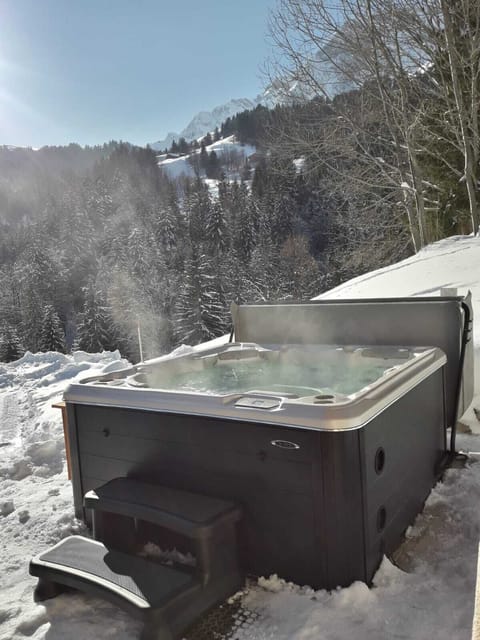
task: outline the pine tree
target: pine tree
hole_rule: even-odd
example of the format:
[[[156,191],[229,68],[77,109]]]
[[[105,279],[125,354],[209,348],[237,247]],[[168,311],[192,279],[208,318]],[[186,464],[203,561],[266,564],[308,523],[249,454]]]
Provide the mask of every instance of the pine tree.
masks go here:
[[[255,245],[255,229],[254,216],[258,213],[252,198],[249,198],[245,206],[241,210],[237,218],[236,241],[236,246],[237,254],[242,262],[246,264],[250,261],[251,255]]]
[[[173,251],[177,244],[178,239],[177,236],[177,222],[175,213],[170,206],[162,206],[157,213],[158,218],[155,222],[155,235],[157,242],[164,250],[167,255]]]
[[[114,324],[106,304],[105,299],[101,292],[100,293],[92,283],[84,289],[85,299],[81,323],[78,328],[78,334],[76,343],[76,347],[80,350],[93,353],[105,350],[115,350],[118,346],[118,339]]]
[[[224,249],[227,243],[225,219],[223,211],[219,202],[216,200],[212,203],[208,212],[208,216],[206,220],[206,234],[210,255],[215,256],[220,254]]]
[[[293,298],[298,300],[311,298],[320,288],[320,274],[318,266],[316,262],[310,254],[308,248],[308,244],[305,238],[300,236],[290,236],[286,240],[280,250],[281,284],[282,288]]]
[[[201,142],[199,158],[199,162],[201,169],[206,172],[208,167],[209,162],[209,158],[208,154],[206,150],[206,146],[204,140],[201,141]]]
[[[0,329],[0,362],[12,362],[20,358],[24,353],[24,349],[14,328],[8,325],[4,325]]]
[[[245,159],[240,176],[242,182],[245,182],[250,180],[252,174],[252,170],[249,163],[248,158],[245,158]]]
[[[137,331],[136,302],[135,297],[137,293],[133,279],[130,276],[127,269],[117,269],[110,275],[110,279],[108,283],[108,298],[107,303],[110,317],[114,318],[115,334],[118,337],[117,342],[117,346],[123,355],[133,362],[139,361],[140,357],[139,353]]]
[[[197,179],[194,183],[190,185],[184,201],[184,205],[185,213],[188,224],[188,229],[191,243],[195,244],[202,242],[206,239],[206,224],[209,217],[212,204],[210,194],[208,188],[201,179]]]
[[[189,146],[185,138],[181,137],[178,143],[178,149],[179,153],[184,154],[186,154],[190,151]]]
[[[131,231],[128,238],[128,258],[129,272],[135,277],[144,281],[152,271],[152,265],[150,251],[153,247],[154,243],[150,235],[146,233],[145,229],[134,227]]]
[[[221,257],[219,272],[223,274],[229,274],[222,279],[222,286],[223,290],[222,299],[225,305],[227,330],[231,322],[231,318],[229,312],[230,305],[233,301],[239,304],[251,301],[258,298],[252,296],[248,285],[249,281],[249,275],[247,267],[239,261],[237,255],[231,251],[223,254]]]
[[[164,215],[158,220],[158,224],[154,225],[154,231],[156,239],[162,250],[165,261],[168,267],[172,272],[172,277],[178,272],[183,270],[184,256],[185,258],[184,244],[187,238],[187,222],[184,210],[180,209],[177,193],[173,185],[169,184],[165,200],[167,201],[164,207]]]
[[[104,224],[106,219],[112,216],[116,209],[109,189],[102,176],[95,180],[94,184],[84,190],[88,214],[93,224],[98,228]]]
[[[225,308],[222,303],[218,277],[214,275],[212,263],[205,255],[200,255],[193,251],[191,257],[187,260],[183,285],[177,299],[175,314],[175,321],[176,335],[178,343],[197,344],[212,339],[223,334],[226,330],[225,317]]]
[[[254,171],[252,182],[252,192],[256,197],[261,198],[263,197],[265,193],[268,186],[269,178],[267,170],[266,162],[263,158],[256,167]]]
[[[253,201],[249,195],[246,187],[244,183],[234,182],[230,187],[229,193],[228,210],[228,227],[231,231],[232,241],[232,245],[237,255],[245,262],[249,259],[253,246],[253,241],[254,231],[252,215],[255,209],[251,206]]]
[[[281,245],[284,240],[292,234],[294,222],[293,219],[293,212],[295,209],[295,204],[286,192],[280,192],[280,195],[276,194],[271,194],[271,198],[267,198],[268,203],[265,203],[272,208],[272,214],[271,218],[272,222],[272,238],[276,244]]]
[[[62,353],[66,353],[65,335],[59,318],[53,306],[48,304],[44,311],[41,329],[39,348],[42,351],[54,351]]]
[[[206,170],[206,174],[207,178],[214,179],[218,179],[220,175],[220,163],[216,153],[213,149],[208,156],[208,160]]]
[[[40,231],[36,235],[32,229],[31,243],[15,266],[19,285],[19,299],[22,317],[21,326],[21,339],[28,350],[34,352],[38,351],[41,327],[41,317],[38,310],[43,308],[45,302],[50,303],[54,298],[58,290],[58,278],[60,270],[59,266],[53,259],[53,248],[46,251],[47,241]]]

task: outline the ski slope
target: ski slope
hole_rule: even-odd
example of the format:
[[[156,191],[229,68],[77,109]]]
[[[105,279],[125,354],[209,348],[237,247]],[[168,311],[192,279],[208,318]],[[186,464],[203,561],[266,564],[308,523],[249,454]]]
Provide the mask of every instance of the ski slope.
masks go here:
[[[384,559],[371,589],[359,582],[334,592],[318,591],[286,583],[276,576],[265,576],[241,594],[243,610],[251,614],[247,623],[238,626],[230,638],[240,640],[394,640],[398,639],[439,640],[470,640],[478,544],[480,530],[480,452],[480,424],[471,408],[462,420],[473,432],[458,435],[458,447],[472,453],[467,468],[448,470],[444,481],[432,491],[424,510],[407,533],[406,540],[392,560]],[[134,620],[108,603],[78,594],[68,594],[37,606],[32,599],[35,580],[28,576],[28,559],[67,535],[84,530],[74,517],[70,484],[67,479],[60,412],[50,407],[70,381],[126,365],[118,353],[88,354],[80,352],[71,357],[58,354],[27,354],[17,362],[0,366],[0,640],[45,640],[96,639],[135,640],[141,627]],[[438,295],[441,287],[456,287],[461,294],[470,289],[473,297],[475,342],[480,345],[480,239],[469,237],[453,237],[428,247],[410,259],[350,281],[321,296],[333,298]],[[479,377],[478,373],[474,405],[480,408]],[[478,346],[475,363],[479,364]]]

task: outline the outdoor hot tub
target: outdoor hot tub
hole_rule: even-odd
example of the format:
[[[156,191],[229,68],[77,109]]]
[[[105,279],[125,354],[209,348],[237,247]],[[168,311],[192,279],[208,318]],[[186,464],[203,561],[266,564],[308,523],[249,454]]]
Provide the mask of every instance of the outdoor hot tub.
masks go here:
[[[465,378],[465,316],[468,300],[458,298],[375,301],[341,301],[285,305],[257,305],[234,307],[235,342],[190,351],[145,362],[125,370],[91,378],[70,386],[65,392],[76,514],[89,521],[81,503],[84,494],[112,479],[127,477],[232,500],[244,507],[239,537],[242,564],[247,573],[257,575],[277,574],[296,583],[331,588],[358,580],[370,581],[382,557],[397,546],[406,527],[413,521],[441,472],[447,451],[446,430],[471,392],[470,374]]]

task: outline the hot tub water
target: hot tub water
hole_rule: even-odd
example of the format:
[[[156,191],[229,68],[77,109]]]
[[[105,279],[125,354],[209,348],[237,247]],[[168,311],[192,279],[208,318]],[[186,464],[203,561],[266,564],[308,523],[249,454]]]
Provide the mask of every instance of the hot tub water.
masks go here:
[[[226,352],[216,355],[193,357],[185,367],[172,367],[165,363],[163,367],[145,369],[141,377],[135,376],[135,382],[145,387],[217,395],[245,392],[255,390],[293,397],[309,396],[320,394],[350,395],[369,385],[414,356],[411,350],[386,348],[374,350],[356,347],[327,349],[297,347],[284,350],[252,350]]]

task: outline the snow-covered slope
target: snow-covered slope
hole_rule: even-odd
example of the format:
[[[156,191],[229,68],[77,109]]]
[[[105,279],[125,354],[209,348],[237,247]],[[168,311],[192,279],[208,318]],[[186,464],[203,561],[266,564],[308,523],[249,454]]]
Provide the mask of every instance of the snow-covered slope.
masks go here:
[[[480,453],[480,425],[472,411],[464,419],[476,433],[458,435],[458,446],[472,454],[466,468],[448,470],[444,482],[437,485],[395,557],[396,566],[385,558],[375,577],[373,589],[360,582],[331,593],[288,584],[275,576],[262,578],[241,595],[244,625],[238,624],[230,638],[240,640],[434,640],[470,640],[478,541],[480,536]],[[78,594],[64,595],[38,606],[31,600],[35,581],[28,574],[28,559],[69,533],[83,529],[74,519],[71,490],[66,474],[60,413],[50,406],[71,379],[90,375],[103,367],[114,368],[123,366],[118,354],[89,355],[80,353],[70,357],[57,354],[29,354],[15,363],[0,366],[0,640],[58,640],[110,638],[117,640],[136,640],[140,625],[110,604]],[[440,287],[457,287],[461,293],[471,288],[474,308],[474,334],[477,345],[480,338],[480,239],[457,236],[432,245],[408,260],[357,278],[330,292],[323,297],[361,297],[438,294]],[[480,407],[479,384],[473,406]]]
[[[348,298],[416,296],[439,296],[441,288],[457,287],[461,295],[471,289],[474,302],[480,303],[480,239],[469,236],[452,236],[424,248],[417,254],[398,263],[363,275],[348,281],[323,294],[317,298]]]
[[[206,146],[206,150],[209,155],[214,150],[222,164],[228,165],[228,160],[234,154],[238,154],[239,161],[238,165],[242,168],[244,159],[249,157],[256,152],[255,146],[243,144],[236,141],[233,135]],[[193,153],[175,158],[168,158],[164,155],[159,156],[158,165],[167,173],[170,178],[177,178],[183,175],[187,177],[195,177],[195,171],[190,161],[190,157],[201,154],[199,149]],[[239,177],[239,171],[229,171],[228,166],[225,166],[225,173],[227,177],[235,178]],[[203,170],[200,175],[203,175]]]
[[[192,178],[195,177],[195,172],[189,161],[190,154],[183,156],[171,158],[167,158],[165,153],[158,157],[158,166],[172,179],[178,178],[183,175],[183,176]]]
[[[177,141],[182,138],[189,142],[204,136],[208,133],[212,132],[224,122],[227,118],[245,110],[253,109],[258,103],[257,98],[255,101],[247,98],[242,98],[238,99],[232,99],[226,103],[216,107],[211,111],[202,111],[195,115],[186,127],[178,134],[174,133],[170,133],[163,139],[149,145],[154,150],[161,151],[171,146],[173,139]]]

